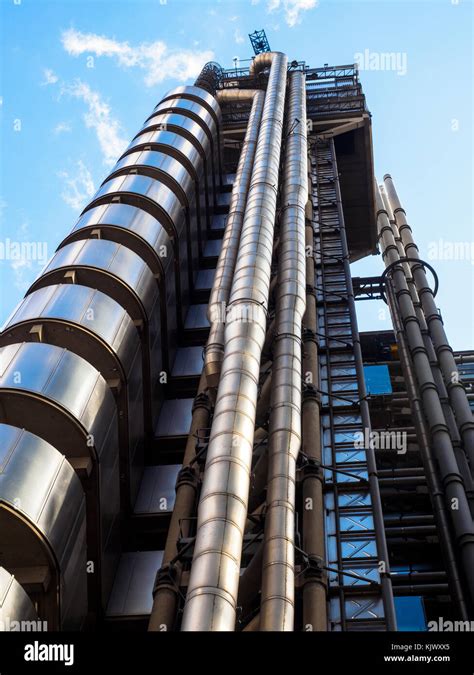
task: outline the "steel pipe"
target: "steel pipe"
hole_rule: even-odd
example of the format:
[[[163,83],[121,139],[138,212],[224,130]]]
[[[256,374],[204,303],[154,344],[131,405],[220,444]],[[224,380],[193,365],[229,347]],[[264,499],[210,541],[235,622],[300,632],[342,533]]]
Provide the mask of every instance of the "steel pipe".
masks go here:
[[[394,289],[394,300],[398,306],[420,391],[423,407],[431,434],[434,452],[437,460],[445,493],[450,506],[454,504],[457,508],[449,508],[458,544],[461,551],[461,557],[471,600],[474,600],[474,526],[465,489],[456,459],[450,435],[445,420],[437,389],[432,374],[429,360],[411,296],[402,267],[392,228],[377,185],[375,184],[377,223],[385,265],[392,268],[389,285],[393,279]]]
[[[407,221],[406,214],[400,202],[391,176],[387,173],[384,177],[384,183],[387,194],[388,200],[392,208],[401,239],[411,270],[422,308],[440,367],[461,437],[465,452],[469,460],[471,471],[474,475],[474,420],[465,389],[461,381],[453,352],[448,341],[441,316],[438,311],[434,298],[433,292],[427,278],[424,266],[420,261],[419,250],[414,240],[411,228]]]
[[[265,337],[277,196],[287,70],[287,57],[280,53],[272,53],[272,62],[239,247],[238,255],[226,319],[224,355],[198,511],[198,520],[194,552],[182,625],[183,631],[231,631],[235,629],[236,609],[244,529],[246,521],[261,353]]]
[[[216,271],[207,311],[207,315],[210,323],[210,332],[205,351],[205,369],[208,385],[213,388],[217,388],[223,359],[224,345],[225,314],[231,290],[245,210],[263,109],[265,94],[262,90],[247,90],[234,89],[219,91],[216,97],[220,102],[233,101],[253,101],[246,132],[239,159],[222,245],[217,264]]]
[[[274,352],[271,393],[268,450],[268,471],[260,621],[260,631],[292,631],[294,622],[294,553],[296,460],[301,446],[301,343],[302,323],[306,305],[305,208],[308,194],[307,171],[306,91],[304,73],[292,72],[289,79],[288,107],[286,126],[286,143],[282,192],[283,212],[281,218],[278,254],[278,281],[276,302]]]

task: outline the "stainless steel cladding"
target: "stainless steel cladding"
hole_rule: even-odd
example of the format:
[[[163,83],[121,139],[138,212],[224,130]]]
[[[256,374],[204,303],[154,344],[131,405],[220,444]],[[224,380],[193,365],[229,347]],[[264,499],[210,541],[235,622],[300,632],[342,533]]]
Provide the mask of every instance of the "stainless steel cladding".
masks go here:
[[[83,212],[78,221],[7,322],[0,336],[0,467],[0,562],[6,569],[0,573],[0,611],[22,619],[36,617],[30,599],[36,603],[39,618],[47,620],[49,628],[80,628],[86,618],[103,616],[109,599],[121,549],[119,530],[123,516],[132,514],[144,471],[144,441],[153,439],[165,394],[166,376],[171,372],[192,289],[210,224],[210,204],[216,203],[216,175],[220,173],[220,107],[213,97],[199,87],[178,87],[153,112]],[[142,514],[148,494],[173,472],[148,471],[137,509]],[[29,575],[32,565],[48,574],[40,598]],[[172,504],[167,479],[166,498]],[[17,582],[10,574],[18,572]]]
[[[20,584],[11,573],[2,567],[0,567],[0,632],[4,632],[21,630],[22,625],[27,631],[33,624],[36,628],[40,622],[42,627],[47,628],[47,624],[45,625],[38,620],[38,616],[32,602]]]
[[[200,235],[204,241],[207,234],[204,225],[210,225],[209,205],[214,201],[200,153],[192,143],[175,131],[161,130],[145,132],[137,137],[129,146],[123,154],[122,158],[137,151],[152,150],[164,152],[174,157],[182,163],[192,175],[199,190],[200,218],[201,226]]]
[[[119,176],[106,181],[97,192],[88,208],[113,201],[130,204],[139,207],[160,221],[167,231],[173,244],[173,250],[176,266],[178,288],[180,289],[179,304],[182,313],[189,302],[190,282],[188,274],[188,249],[186,239],[186,227],[184,210],[176,194],[163,183],[148,176],[132,174],[134,175]]]
[[[102,239],[114,241],[133,251],[144,260],[156,279],[160,292],[161,332],[163,347],[169,356],[169,360],[172,361],[177,341],[177,324],[178,320],[177,307],[177,283],[179,279],[173,253],[173,244],[169,234],[160,222],[150,214],[134,206],[113,203],[99,206],[86,211],[71,232],[62,242],[58,248],[62,248],[70,243],[86,239]]]
[[[96,369],[79,356],[59,347],[40,343],[12,344],[0,349],[0,422],[23,428],[45,440],[66,457],[82,478],[87,501],[87,555],[96,573],[87,575],[89,583],[89,598],[92,606],[105,605],[112,583],[120,550],[119,531],[120,499],[119,486],[118,425],[115,401],[104,379]],[[67,536],[67,528],[63,528],[63,536]]]
[[[158,416],[158,404],[163,399],[159,388],[153,387],[163,369],[162,361],[167,355],[162,351],[160,305],[158,288],[152,273],[141,257],[126,247],[109,240],[96,240],[92,239],[74,242],[58,250],[39,278],[31,286],[29,293],[40,288],[56,284],[72,283],[97,289],[111,297],[124,308],[139,330],[142,346],[145,411],[145,425],[148,433],[152,433],[153,428]]]
[[[127,174],[144,174],[165,184],[176,196],[176,208],[179,203],[184,213],[186,228],[185,233],[180,225],[175,226],[175,229],[180,229],[182,242],[181,249],[187,241],[186,256],[181,262],[181,274],[187,274],[189,286],[192,287],[199,262],[199,231],[200,227],[199,200],[199,194],[190,171],[178,160],[166,153],[151,151],[139,151],[125,156],[117,163],[108,179]],[[171,229],[166,221],[161,219],[166,228]],[[178,207],[178,217],[181,217],[181,212]],[[165,201],[158,200],[161,205]]]
[[[219,379],[224,350],[224,316],[231,290],[245,210],[263,109],[265,94],[260,90],[222,90],[219,94],[219,100],[253,100],[246,132],[240,155],[233,188],[231,198],[222,245],[217,264],[214,280],[207,311],[207,316],[210,323],[210,332],[205,351],[205,369],[208,385],[216,388]]]
[[[67,459],[51,445],[35,435],[24,430],[0,423],[1,470],[0,475],[0,529],[1,535],[0,564],[20,577],[23,585],[39,588],[37,601],[49,630],[81,628],[87,613],[86,544],[86,509],[84,493],[79,479]],[[24,603],[22,598],[18,598],[21,607]]]
[[[201,630],[234,630],[243,538],[246,519],[261,352],[265,338],[271,264],[273,245],[287,70],[287,56],[272,52],[272,61],[240,243],[225,328],[225,350],[199,505],[197,531],[182,627],[184,631]]]
[[[305,75],[299,71],[289,75],[289,84],[282,196],[283,211],[281,217],[278,250],[278,284],[276,294],[275,335],[273,343],[273,358],[268,445],[268,471],[260,619],[260,630],[279,631],[292,631],[294,620],[294,552],[296,460],[301,446],[301,390],[302,386],[301,349],[302,324],[306,302],[305,207],[308,200],[306,102]]]
[[[15,311],[0,336],[0,346],[23,342],[41,342],[64,347],[85,359],[99,371],[114,393],[117,401],[120,424],[120,443],[121,473],[124,477],[122,488],[122,504],[125,509],[130,509],[135,501],[144,466],[143,447],[144,419],[142,360],[139,337],[135,325],[122,306],[102,292],[83,286],[71,284],[50,285],[39,289],[26,296]]]

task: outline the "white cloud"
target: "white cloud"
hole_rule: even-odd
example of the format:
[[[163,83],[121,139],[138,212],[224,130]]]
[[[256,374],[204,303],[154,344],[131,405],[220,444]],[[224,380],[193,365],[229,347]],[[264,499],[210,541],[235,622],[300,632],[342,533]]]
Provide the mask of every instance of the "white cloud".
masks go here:
[[[73,29],[68,29],[62,33],[62,44],[67,53],[73,56],[78,56],[85,53],[93,54],[98,57],[108,57],[116,60],[119,65],[125,68],[137,67],[145,71],[144,79],[146,86],[153,86],[168,78],[184,81],[198,75],[204,63],[213,59],[213,51],[180,50],[170,49],[162,40],[149,43],[144,42],[132,47],[128,42],[120,42],[102,35],[91,33],[82,33]]]
[[[70,124],[67,122],[60,122],[54,127],[53,132],[58,135],[62,133],[71,132],[72,128]]]
[[[56,174],[64,181],[65,187],[61,195],[62,198],[66,204],[76,211],[80,210],[85,204],[86,200],[91,198],[95,191],[93,180],[90,171],[80,159],[76,164],[76,168],[73,174],[67,171],[61,171]]]
[[[238,14],[233,16],[232,15],[229,19],[230,22],[234,22],[238,20],[239,18]]]
[[[99,92],[92,90],[88,84],[77,79],[73,84],[63,86],[61,93],[65,93],[73,97],[83,100],[88,105],[88,111],[84,116],[84,120],[87,127],[93,129],[95,132],[103,154],[105,164],[112,166],[128,144],[127,140],[121,137],[121,127],[119,121],[113,117],[110,107],[102,98]]]
[[[234,37],[235,43],[240,44],[245,42],[245,40],[241,33],[239,29],[237,28],[234,32]]]
[[[293,27],[301,22],[301,13],[315,8],[318,6],[318,0],[267,0],[267,12],[273,12],[280,9],[284,10],[286,23],[289,27]]]
[[[31,283],[32,277],[32,270],[33,266],[31,260],[23,257],[17,260],[11,261],[10,266],[13,272],[14,278],[14,286],[23,294]]]
[[[52,85],[57,83],[59,78],[58,77],[54,72],[52,69],[47,68],[43,70],[43,75],[44,79],[41,83],[42,86]]]

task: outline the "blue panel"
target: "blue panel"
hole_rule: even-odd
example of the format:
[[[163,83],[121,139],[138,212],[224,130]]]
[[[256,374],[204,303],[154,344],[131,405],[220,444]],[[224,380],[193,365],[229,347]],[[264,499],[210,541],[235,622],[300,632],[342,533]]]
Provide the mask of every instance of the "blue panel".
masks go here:
[[[400,631],[427,631],[427,626],[422,597],[418,596],[399,596],[394,598],[398,629]]]
[[[364,371],[367,393],[372,395],[387,394],[392,393],[392,389],[391,384],[389,370],[387,365],[364,365]]]

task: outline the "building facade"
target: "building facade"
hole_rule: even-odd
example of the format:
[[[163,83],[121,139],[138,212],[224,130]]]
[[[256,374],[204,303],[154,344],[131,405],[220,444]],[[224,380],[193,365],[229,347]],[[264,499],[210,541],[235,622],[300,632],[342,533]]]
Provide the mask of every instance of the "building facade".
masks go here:
[[[206,64],[195,84],[172,89],[157,105],[2,329],[0,388],[1,471],[0,476],[0,626],[12,621],[45,621],[50,630],[253,631],[349,631],[426,630],[430,621],[474,619],[474,424],[472,416],[474,353],[451,351],[436,303],[437,273],[420,257],[409,222],[389,174],[379,186],[374,177],[370,116],[355,65],[314,68],[267,49],[260,39],[261,52],[252,60],[227,71],[215,63]],[[384,299],[392,317],[393,331],[359,334],[356,307],[359,300]],[[350,263],[377,252],[383,254],[379,277],[352,278]]]

